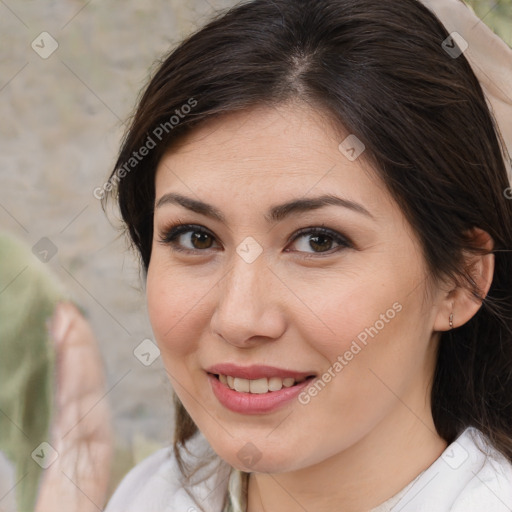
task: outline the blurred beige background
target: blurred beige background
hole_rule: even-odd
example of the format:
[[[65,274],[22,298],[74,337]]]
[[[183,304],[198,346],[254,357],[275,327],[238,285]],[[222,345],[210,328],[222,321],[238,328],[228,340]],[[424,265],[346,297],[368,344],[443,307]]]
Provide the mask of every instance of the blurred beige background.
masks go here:
[[[173,45],[208,19],[214,11],[234,4],[234,0],[159,0],[148,2],[134,0],[80,1],[76,0],[38,1],[5,0],[0,3],[0,229],[13,233],[32,247],[36,244],[49,252],[47,264],[67,288],[71,297],[84,309],[98,339],[104,359],[108,381],[108,398],[113,410],[118,447],[116,462],[121,473],[156,447],[170,443],[173,429],[171,389],[159,358],[147,367],[134,356],[133,351],[144,340],[153,338],[147,318],[144,293],[136,260],[118,230],[110,224],[93,193],[94,189],[103,185],[114,163],[126,120],[156,60]],[[57,43],[56,51],[47,55]]]
[[[114,163],[125,121],[133,108],[136,98],[156,60],[183,37],[202,24],[218,9],[236,4],[234,0],[155,0],[148,2],[133,0],[39,0],[0,0],[0,227],[20,237],[31,247],[38,243],[50,250],[47,264],[65,285],[73,299],[84,308],[100,343],[108,379],[108,398],[113,410],[118,441],[116,464],[119,475],[158,446],[170,443],[173,428],[170,386],[159,358],[147,367],[134,356],[133,351],[143,340],[153,338],[147,317],[144,294],[135,258],[106,217],[92,191],[104,183]],[[512,1],[488,2],[482,0],[471,2],[478,14],[510,43],[512,38]]]

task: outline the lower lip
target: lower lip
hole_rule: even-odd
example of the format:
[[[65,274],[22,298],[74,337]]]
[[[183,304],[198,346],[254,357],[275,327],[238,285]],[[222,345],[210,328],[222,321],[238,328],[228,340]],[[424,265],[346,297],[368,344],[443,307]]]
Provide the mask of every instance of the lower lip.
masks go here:
[[[306,387],[310,384],[314,377],[310,377],[298,384],[287,388],[283,387],[281,390],[259,394],[255,394],[246,392],[239,392],[231,389],[222,383],[213,375],[208,373],[207,375],[213,392],[220,403],[231,411],[244,414],[261,414],[271,412],[283,406],[293,400]]]

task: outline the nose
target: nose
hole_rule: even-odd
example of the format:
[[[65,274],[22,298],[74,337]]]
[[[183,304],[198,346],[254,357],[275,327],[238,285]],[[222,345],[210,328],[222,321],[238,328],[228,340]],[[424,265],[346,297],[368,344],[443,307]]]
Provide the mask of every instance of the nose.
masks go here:
[[[210,322],[213,333],[219,336],[229,344],[243,348],[279,338],[286,328],[285,315],[283,308],[284,303],[280,299],[280,284],[279,280],[268,266],[262,254],[255,261],[248,263],[235,253],[232,267],[218,284],[217,301],[215,309]]]

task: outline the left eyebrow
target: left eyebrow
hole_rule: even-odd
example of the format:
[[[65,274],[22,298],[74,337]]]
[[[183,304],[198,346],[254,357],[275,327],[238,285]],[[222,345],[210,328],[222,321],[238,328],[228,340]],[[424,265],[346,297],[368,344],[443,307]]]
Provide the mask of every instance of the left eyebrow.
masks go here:
[[[291,201],[271,207],[264,218],[269,223],[275,223],[284,219],[294,213],[299,213],[317,209],[331,205],[343,207],[364,215],[369,217],[375,220],[374,216],[363,206],[359,203],[333,195],[328,194],[312,198],[291,200]],[[178,204],[196,213],[209,217],[226,224],[226,220],[222,212],[210,204],[188,197],[175,193],[167,193],[160,198],[157,202],[155,208],[159,208],[166,204]]]
[[[265,217],[268,223],[277,222],[292,214],[317,209],[331,205],[343,207],[364,215],[376,220],[373,216],[365,207],[358,203],[347,199],[341,198],[337,196],[326,194],[315,198],[299,199],[290,201],[280,205],[273,206]]]

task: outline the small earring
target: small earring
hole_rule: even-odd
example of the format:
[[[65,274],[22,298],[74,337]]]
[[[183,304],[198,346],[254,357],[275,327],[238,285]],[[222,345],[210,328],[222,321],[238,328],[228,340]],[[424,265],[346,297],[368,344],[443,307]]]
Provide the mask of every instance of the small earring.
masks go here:
[[[449,317],[449,323],[450,329],[453,329],[453,313],[451,313]]]

